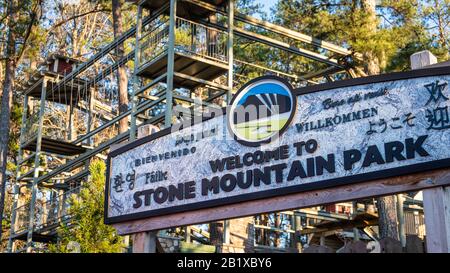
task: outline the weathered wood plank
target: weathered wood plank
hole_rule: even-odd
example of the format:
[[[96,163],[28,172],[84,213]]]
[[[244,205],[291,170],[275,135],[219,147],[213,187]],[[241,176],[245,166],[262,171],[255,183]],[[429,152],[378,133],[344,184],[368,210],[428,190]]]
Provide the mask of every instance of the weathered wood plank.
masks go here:
[[[450,253],[450,187],[436,187],[438,188],[428,189],[423,191],[423,195],[424,209],[427,246],[427,253]]]
[[[133,235],[133,253],[155,253],[158,246],[160,252],[162,252],[162,248],[158,241],[157,234],[156,230],[151,232],[138,232]],[[155,126],[147,124],[142,126],[138,127],[137,134],[137,138],[141,138],[151,134],[158,131],[160,129]],[[111,147],[111,151],[117,149],[126,144],[119,144]]]
[[[133,253],[155,253],[156,251],[156,232],[140,232],[133,235],[133,250],[132,248]]]
[[[450,211],[449,207],[450,201],[450,187],[438,187],[440,188],[427,189],[423,191],[423,199],[425,216],[426,238],[426,244],[427,252],[431,253],[438,252],[443,252],[450,253]],[[437,58],[429,51],[426,50],[415,53],[410,57],[411,61],[411,68],[414,69],[425,68],[429,66],[437,64]]]
[[[177,226],[181,226],[253,215],[264,213],[309,207],[371,197],[380,196],[437,187],[446,185],[450,185],[450,169],[438,170],[384,179],[332,188],[294,194],[244,202],[228,205],[168,215],[157,216],[146,219],[114,224],[114,226],[121,235],[143,231],[156,230]]]

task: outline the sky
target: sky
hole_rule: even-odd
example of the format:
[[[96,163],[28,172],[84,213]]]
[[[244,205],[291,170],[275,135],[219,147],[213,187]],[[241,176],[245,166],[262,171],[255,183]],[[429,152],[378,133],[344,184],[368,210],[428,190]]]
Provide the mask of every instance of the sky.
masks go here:
[[[278,1],[276,0],[256,0],[257,3],[260,3],[264,5],[264,9],[263,10],[268,14],[270,14],[270,8]]]

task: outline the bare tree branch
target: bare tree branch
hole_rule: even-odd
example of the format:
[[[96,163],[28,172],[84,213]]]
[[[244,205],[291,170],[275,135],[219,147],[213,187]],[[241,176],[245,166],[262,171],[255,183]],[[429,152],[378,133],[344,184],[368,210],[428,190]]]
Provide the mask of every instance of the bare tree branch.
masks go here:
[[[94,13],[105,12],[111,12],[111,9],[107,9],[105,8],[103,9],[96,9],[79,14],[72,16],[61,21],[55,24],[47,31],[47,35],[52,32],[57,28],[72,20],[89,15]]]
[[[23,43],[23,45],[19,54],[17,57],[17,62],[19,63],[23,55],[26,50],[27,46],[27,42],[31,34],[32,28],[36,20],[38,13],[38,8],[41,7],[42,3],[40,0],[35,6],[32,11],[31,15],[31,19],[27,27]]]

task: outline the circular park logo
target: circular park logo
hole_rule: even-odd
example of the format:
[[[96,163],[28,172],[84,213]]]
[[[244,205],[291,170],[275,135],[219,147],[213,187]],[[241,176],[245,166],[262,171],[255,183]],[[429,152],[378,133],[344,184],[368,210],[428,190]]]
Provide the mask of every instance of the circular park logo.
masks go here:
[[[289,125],[295,114],[296,104],[296,97],[292,92],[292,86],[285,80],[281,78],[273,76],[264,76],[253,80],[244,85],[236,94],[231,101],[228,118],[228,128],[231,134],[234,136],[235,140],[246,146],[260,146],[261,144],[268,143],[280,136]]]

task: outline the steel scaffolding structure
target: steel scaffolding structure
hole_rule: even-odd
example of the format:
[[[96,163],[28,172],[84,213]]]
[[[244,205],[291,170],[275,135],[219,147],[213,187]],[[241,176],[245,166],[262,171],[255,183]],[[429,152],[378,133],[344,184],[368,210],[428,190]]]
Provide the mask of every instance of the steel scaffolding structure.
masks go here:
[[[89,175],[88,164],[94,158],[104,158],[111,145],[136,138],[137,127],[146,124],[153,124],[162,129],[215,108],[225,106],[235,91],[250,78],[261,75],[272,74],[287,78],[295,85],[300,86],[333,80],[335,75],[345,79],[351,77],[351,68],[346,61],[356,56],[349,50],[309,36],[235,11],[234,0],[174,0],[166,1],[145,0],[137,2],[138,10],[136,25],[107,45],[85,62],[65,59],[60,56],[54,57],[48,68],[34,75],[24,93],[24,113],[22,120],[19,154],[8,248],[10,252],[39,251],[57,238],[56,228],[62,223],[74,224],[67,212],[70,205],[69,199],[77,194]],[[244,43],[254,43],[275,52],[281,52],[320,64],[317,71],[305,71],[303,75],[294,75],[288,71],[257,64],[250,58],[235,58],[237,48],[245,52]],[[134,67],[129,76],[132,89],[128,110],[120,112],[118,108],[118,90],[115,72],[119,66]],[[111,58],[110,53],[123,44],[130,45],[131,50],[120,59]],[[124,119],[129,120],[129,132],[119,133],[117,124]],[[60,70],[57,61],[69,63],[71,68]],[[301,43],[305,48],[295,46]],[[242,57],[253,55],[249,52]]]

